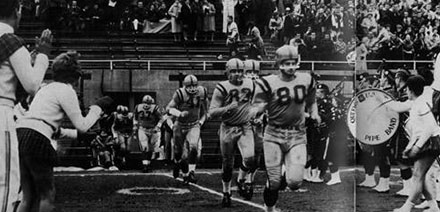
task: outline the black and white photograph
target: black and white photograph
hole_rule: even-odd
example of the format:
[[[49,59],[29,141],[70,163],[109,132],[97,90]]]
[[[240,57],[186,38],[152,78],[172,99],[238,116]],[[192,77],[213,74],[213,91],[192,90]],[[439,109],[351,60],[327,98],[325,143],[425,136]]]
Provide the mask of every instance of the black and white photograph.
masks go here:
[[[440,0],[0,0],[0,212],[298,212],[440,212]]]

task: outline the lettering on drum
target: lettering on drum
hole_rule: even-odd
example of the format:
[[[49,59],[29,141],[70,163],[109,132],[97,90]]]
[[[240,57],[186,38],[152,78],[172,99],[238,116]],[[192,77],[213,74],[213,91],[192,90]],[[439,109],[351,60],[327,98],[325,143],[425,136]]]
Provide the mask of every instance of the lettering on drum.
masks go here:
[[[348,112],[346,122],[350,132],[357,140],[366,145],[376,145],[388,141],[394,134],[397,130],[399,121],[399,114],[396,112],[388,108],[384,102],[393,98],[391,95],[381,90],[375,89],[366,89],[356,94],[356,95],[349,104]]]
[[[370,141],[380,141],[380,135],[365,135],[365,140]]]
[[[385,131],[386,134],[389,135],[392,133],[393,133],[393,131],[397,126],[397,122],[398,122],[396,118],[391,118],[390,121],[390,123],[388,127]]]

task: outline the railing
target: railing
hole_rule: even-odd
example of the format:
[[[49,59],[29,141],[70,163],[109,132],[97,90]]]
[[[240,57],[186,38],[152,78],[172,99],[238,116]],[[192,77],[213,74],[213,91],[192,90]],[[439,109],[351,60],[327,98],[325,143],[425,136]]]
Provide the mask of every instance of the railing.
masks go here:
[[[200,70],[204,71],[215,70],[220,70],[212,67],[216,65],[223,65],[227,62],[221,60],[211,61],[204,61],[182,60],[153,60],[124,59],[120,60],[80,60],[87,70],[87,64],[92,64],[105,63],[102,67],[107,67],[111,70],[117,68],[118,65],[127,66],[131,65],[147,71],[157,70],[153,65],[173,64],[175,65],[180,64],[185,64],[192,67],[193,70]],[[301,61],[301,65],[302,69],[314,71],[334,70],[335,71],[353,71],[355,67],[346,61]],[[415,61],[393,60],[386,61],[389,68],[394,69],[405,66],[411,70],[415,70],[419,67],[426,66],[432,64],[432,60]],[[263,70],[276,70],[275,61],[260,61]],[[382,62],[381,60],[367,60],[367,66],[369,71],[376,70]],[[359,69],[357,74],[360,74]]]
[[[410,70],[415,70],[419,67],[421,67],[433,64],[434,60],[388,60],[385,62],[388,63],[391,69],[400,68],[404,66],[405,66]],[[367,60],[367,66],[369,70],[376,69],[382,62],[382,60]]]

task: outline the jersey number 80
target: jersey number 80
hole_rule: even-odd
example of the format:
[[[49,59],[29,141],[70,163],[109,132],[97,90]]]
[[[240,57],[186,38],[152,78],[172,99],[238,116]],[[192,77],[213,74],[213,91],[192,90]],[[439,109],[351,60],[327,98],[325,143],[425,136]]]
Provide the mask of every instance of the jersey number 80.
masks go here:
[[[283,105],[289,104],[291,102],[292,98],[291,94],[290,93],[290,89],[286,87],[282,87],[277,90],[278,104]],[[295,103],[299,104],[303,103],[305,98],[306,92],[306,87],[303,85],[298,85],[293,88],[294,96],[293,94],[293,99],[295,102]]]

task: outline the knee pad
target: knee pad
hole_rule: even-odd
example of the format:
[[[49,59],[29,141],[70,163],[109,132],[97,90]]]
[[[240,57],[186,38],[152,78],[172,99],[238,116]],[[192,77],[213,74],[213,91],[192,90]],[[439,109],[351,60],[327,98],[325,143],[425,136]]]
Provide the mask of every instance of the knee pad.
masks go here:
[[[278,190],[272,190],[266,187],[263,194],[264,200],[266,206],[271,207],[275,205],[278,199]]]

